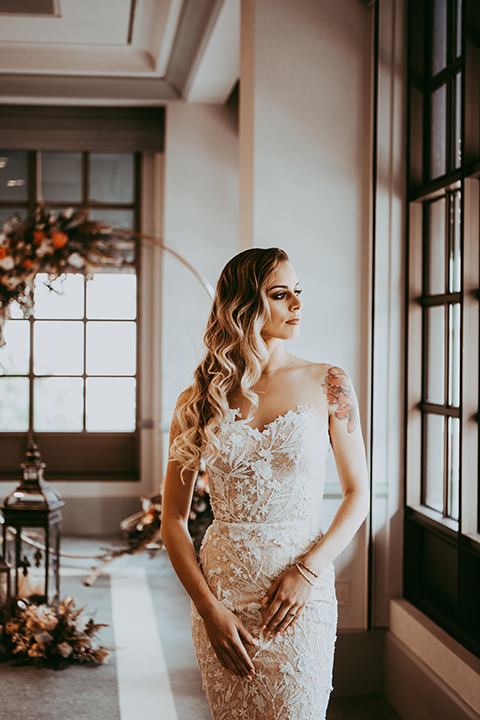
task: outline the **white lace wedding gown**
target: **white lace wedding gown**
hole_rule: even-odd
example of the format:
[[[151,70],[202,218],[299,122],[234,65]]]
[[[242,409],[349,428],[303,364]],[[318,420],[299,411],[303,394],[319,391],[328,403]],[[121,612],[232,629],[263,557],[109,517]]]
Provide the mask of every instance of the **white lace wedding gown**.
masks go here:
[[[311,406],[301,406],[275,419],[261,431],[251,428],[244,420],[235,420],[239,412],[233,410],[222,426],[222,449],[219,457],[207,470],[215,520],[207,531],[200,554],[202,569],[212,592],[226,607],[235,612],[259,643],[259,647],[247,646],[257,671],[252,681],[240,680],[221,666],[208,639],[202,619],[192,605],[192,632],[198,661],[214,720],[323,720],[330,695],[337,612],[332,564],[323,572],[309,602],[289,631],[278,636],[263,636],[260,627],[265,608],[260,602],[277,576],[315,545],[321,535],[319,518],[323,492],[326,457],[329,446],[328,428]]]

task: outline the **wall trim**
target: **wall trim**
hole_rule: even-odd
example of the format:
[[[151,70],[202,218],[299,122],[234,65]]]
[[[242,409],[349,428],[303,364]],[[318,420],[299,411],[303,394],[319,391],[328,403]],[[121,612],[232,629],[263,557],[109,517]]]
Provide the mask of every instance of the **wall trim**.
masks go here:
[[[393,598],[390,602],[390,621],[389,626],[391,634],[400,641],[430,670],[472,709],[475,713],[480,715],[480,660],[462,646],[443,630],[420,611],[403,598]]]

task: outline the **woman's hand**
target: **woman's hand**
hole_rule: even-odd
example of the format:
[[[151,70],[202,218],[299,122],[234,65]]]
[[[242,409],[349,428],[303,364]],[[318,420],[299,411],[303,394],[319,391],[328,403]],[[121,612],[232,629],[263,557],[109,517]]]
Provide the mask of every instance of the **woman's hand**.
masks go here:
[[[304,579],[296,567],[292,566],[282,573],[271,586],[261,603],[270,605],[263,619],[262,629],[264,629],[266,634],[273,632],[276,636],[295,622],[308,601],[313,589],[312,585]]]
[[[256,647],[258,643],[252,636],[238,617],[216,600],[209,599],[205,605],[198,604],[197,608],[205,623],[208,637],[219,660],[222,665],[241,679],[246,678],[251,681],[256,672],[252,661],[246,651],[245,644],[249,644]]]

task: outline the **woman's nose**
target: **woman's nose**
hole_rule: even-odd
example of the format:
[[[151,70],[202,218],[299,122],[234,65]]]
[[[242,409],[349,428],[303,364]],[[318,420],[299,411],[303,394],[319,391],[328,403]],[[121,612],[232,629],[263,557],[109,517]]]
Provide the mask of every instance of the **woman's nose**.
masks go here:
[[[302,309],[300,308],[304,305],[303,304],[299,297],[295,295],[294,296],[291,305],[292,308],[295,309]]]

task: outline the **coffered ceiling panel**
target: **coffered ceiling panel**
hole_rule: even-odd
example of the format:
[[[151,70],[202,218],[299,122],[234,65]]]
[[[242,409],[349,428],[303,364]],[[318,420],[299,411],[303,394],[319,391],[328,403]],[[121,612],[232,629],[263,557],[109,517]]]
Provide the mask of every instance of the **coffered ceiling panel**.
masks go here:
[[[102,45],[125,45],[127,41],[132,0],[61,0],[60,7],[61,17],[35,17],[6,15],[1,18],[0,27],[0,42],[17,43],[63,44]],[[161,5],[167,0],[160,0]]]
[[[0,103],[71,104],[101,103],[106,104],[157,104],[174,99],[188,99],[189,89],[194,89],[193,100],[203,102],[223,102],[238,76],[239,0],[54,0],[59,16],[39,16],[6,14],[0,16]],[[34,7],[31,0],[15,0],[19,11]],[[201,81],[194,82],[197,72],[201,72]]]

